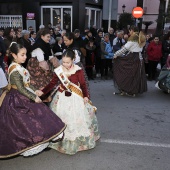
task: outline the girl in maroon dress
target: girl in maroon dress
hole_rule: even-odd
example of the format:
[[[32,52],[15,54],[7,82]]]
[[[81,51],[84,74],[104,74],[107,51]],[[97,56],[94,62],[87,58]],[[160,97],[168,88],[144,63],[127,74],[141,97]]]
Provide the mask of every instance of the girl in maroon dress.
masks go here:
[[[50,147],[63,153],[72,155],[79,151],[91,149],[96,146],[96,142],[99,138],[99,135],[97,121],[95,114],[96,109],[89,100],[89,95],[86,84],[83,71],[78,65],[74,64],[75,53],[71,50],[66,50],[62,56],[62,65],[54,70],[55,73],[50,83],[43,89],[43,93],[39,94],[40,95],[45,94],[52,90],[55,86],[55,85],[59,83],[57,90],[57,92],[54,97],[50,105],[51,110],[55,112],[63,121],[67,126],[65,131],[65,135],[63,141],[56,143],[51,144]]]

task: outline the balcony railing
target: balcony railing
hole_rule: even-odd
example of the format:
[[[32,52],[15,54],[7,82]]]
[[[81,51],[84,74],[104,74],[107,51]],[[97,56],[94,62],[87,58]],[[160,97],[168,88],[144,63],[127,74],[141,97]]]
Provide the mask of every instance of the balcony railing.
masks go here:
[[[0,27],[2,28],[13,27],[14,28],[23,27],[22,15],[0,15]]]

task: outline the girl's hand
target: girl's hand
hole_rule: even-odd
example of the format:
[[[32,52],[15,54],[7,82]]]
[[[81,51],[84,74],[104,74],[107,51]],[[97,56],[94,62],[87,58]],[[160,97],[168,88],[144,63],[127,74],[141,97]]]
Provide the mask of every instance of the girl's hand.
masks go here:
[[[86,104],[89,100],[87,97],[84,97],[84,103]]]
[[[37,103],[42,103],[42,101],[37,95],[35,101]]]
[[[40,90],[36,90],[35,93],[37,96],[42,96],[43,94],[44,93]]]

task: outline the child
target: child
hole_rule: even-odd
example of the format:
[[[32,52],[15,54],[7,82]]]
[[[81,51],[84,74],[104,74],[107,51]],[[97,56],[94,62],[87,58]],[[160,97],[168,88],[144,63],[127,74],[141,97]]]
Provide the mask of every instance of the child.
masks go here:
[[[71,50],[66,50],[62,56],[62,65],[54,70],[55,73],[50,83],[41,91],[45,94],[52,90],[55,85],[59,82],[58,90],[53,99],[50,105],[51,110],[55,112],[64,122],[67,126],[65,133],[65,137],[64,137],[63,141],[50,145],[50,147],[63,153],[67,154],[72,155],[80,151],[91,149],[96,146],[96,140],[100,138],[98,130],[97,119],[95,115],[95,107],[89,104],[89,95],[86,84],[83,71],[79,66],[74,64],[75,53]]]
[[[0,158],[6,158],[21,154],[21,155],[26,156],[30,156],[36,154],[40,152],[48,146],[50,141],[55,140],[63,136],[63,132],[65,128],[65,124],[45,105],[37,95],[38,90],[35,90],[30,84],[30,77],[29,73],[21,64],[26,61],[26,49],[21,45],[13,42],[10,46],[10,51],[11,55],[13,61],[8,70],[9,76],[9,84],[11,88],[5,97],[0,108]]]

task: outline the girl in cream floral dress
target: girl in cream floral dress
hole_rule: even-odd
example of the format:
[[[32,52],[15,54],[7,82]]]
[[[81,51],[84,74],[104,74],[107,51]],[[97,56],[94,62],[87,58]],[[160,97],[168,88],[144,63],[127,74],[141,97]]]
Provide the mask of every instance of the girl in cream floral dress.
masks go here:
[[[63,153],[72,155],[80,151],[91,149],[96,146],[96,141],[99,139],[100,135],[99,135],[97,119],[95,113],[96,109],[89,100],[89,94],[87,89],[83,71],[78,65],[73,64],[75,53],[71,50],[67,50],[63,53],[62,60],[62,65],[54,70],[55,73],[50,83],[41,91],[45,94],[52,90],[59,81],[59,85],[57,89],[57,93],[55,94],[50,106],[53,112],[55,112],[63,121],[67,126],[65,131],[65,135],[63,141],[56,143],[50,144],[50,147],[58,151]]]

